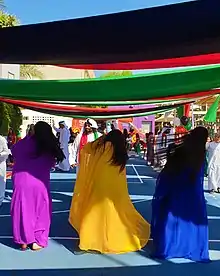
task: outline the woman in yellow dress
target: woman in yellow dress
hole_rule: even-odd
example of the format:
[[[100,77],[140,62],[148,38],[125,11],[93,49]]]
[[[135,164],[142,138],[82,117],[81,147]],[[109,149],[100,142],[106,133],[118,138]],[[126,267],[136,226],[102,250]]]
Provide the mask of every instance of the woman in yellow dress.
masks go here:
[[[119,130],[113,130],[107,135],[101,137],[94,142],[86,144],[80,154],[80,167],[76,182],[70,211],[69,222],[75,228],[79,235],[80,240],[79,247],[81,251],[96,251],[102,253],[114,253],[116,254],[130,252],[139,250],[145,246],[149,239],[150,233],[150,224],[137,212],[130,199],[127,187],[126,174],[126,163],[128,158],[123,135]]]

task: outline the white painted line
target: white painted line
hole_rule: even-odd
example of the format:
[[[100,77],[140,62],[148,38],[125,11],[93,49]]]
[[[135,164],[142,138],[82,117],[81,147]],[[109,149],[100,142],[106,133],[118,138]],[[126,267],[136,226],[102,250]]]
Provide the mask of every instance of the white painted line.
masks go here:
[[[51,183],[52,184],[58,182],[58,183],[63,182],[64,185],[66,181],[67,183],[65,184],[70,184],[70,180],[74,185],[74,183],[76,179],[76,177],[62,179],[62,181],[61,182],[60,177],[55,177],[57,178],[52,178],[50,179]],[[141,179],[139,178],[143,179],[147,179],[151,180],[154,179],[154,180],[156,179],[150,176],[140,175],[139,176],[135,175],[127,175],[127,179],[138,179],[136,178]],[[135,167],[136,166],[132,166],[134,170],[136,170]]]
[[[216,220],[220,220],[220,216],[208,216],[208,219]]]
[[[146,165],[144,165],[138,164],[140,165],[127,164],[126,167],[134,167],[132,166],[139,167],[145,167],[146,169]]]
[[[54,237],[49,237],[49,240],[79,240],[79,237],[60,237],[52,236]],[[0,239],[13,239],[13,236],[0,236]],[[220,243],[220,240],[209,240],[209,243]],[[149,241],[151,241],[154,239],[150,238]]]
[[[61,177],[51,178],[51,183],[55,182],[64,182],[65,185],[65,180],[66,182],[67,180],[69,185],[69,180],[72,180],[73,182],[73,184],[76,179],[75,175],[74,177],[73,177],[70,179],[65,178],[65,179],[59,178]],[[139,178],[146,179],[156,179],[150,176],[140,175],[127,175],[127,179],[138,179],[136,178],[141,179]],[[135,167],[136,166],[132,166],[132,167],[136,173],[136,171],[137,171]],[[61,181],[60,179],[61,179],[63,180]]]
[[[143,181],[141,177],[133,164],[132,163],[132,167],[136,174],[142,184],[143,184]]]
[[[56,214],[65,213],[69,213],[70,210],[63,210],[61,211],[53,211],[52,214]]]
[[[64,240],[79,240],[79,238],[77,237],[49,237],[50,241],[51,239]],[[13,236],[0,236],[0,239],[13,239]]]

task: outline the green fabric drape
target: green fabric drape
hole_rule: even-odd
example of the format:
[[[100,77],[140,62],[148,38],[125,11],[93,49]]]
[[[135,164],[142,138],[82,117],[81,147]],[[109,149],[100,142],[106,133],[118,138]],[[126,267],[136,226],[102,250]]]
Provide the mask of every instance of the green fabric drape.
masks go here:
[[[216,122],[217,116],[218,106],[219,108],[220,95],[219,95],[214,102],[210,107],[207,112],[204,118],[205,121],[210,122],[214,122],[212,123]]]
[[[30,100],[65,101],[81,101],[85,102],[92,101],[131,101],[146,100],[159,97],[182,95],[187,93],[192,94],[196,92],[209,90],[220,86],[220,65],[215,65],[211,66],[205,66],[160,72],[142,75],[135,75],[127,77],[122,77],[103,79],[104,78],[76,80],[0,80],[0,96],[13,98]]]

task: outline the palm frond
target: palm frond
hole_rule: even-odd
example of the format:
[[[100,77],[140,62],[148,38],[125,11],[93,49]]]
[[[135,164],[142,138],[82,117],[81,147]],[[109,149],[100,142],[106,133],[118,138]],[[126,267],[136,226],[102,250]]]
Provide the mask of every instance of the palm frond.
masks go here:
[[[44,75],[40,69],[43,66],[37,65],[31,65],[24,64],[20,65],[20,78],[23,79],[43,79]]]
[[[11,15],[0,10],[0,28],[9,27],[11,27],[19,25],[20,22],[19,21],[16,16],[12,15]]]
[[[4,0],[0,0],[0,9],[4,9],[5,7]]]

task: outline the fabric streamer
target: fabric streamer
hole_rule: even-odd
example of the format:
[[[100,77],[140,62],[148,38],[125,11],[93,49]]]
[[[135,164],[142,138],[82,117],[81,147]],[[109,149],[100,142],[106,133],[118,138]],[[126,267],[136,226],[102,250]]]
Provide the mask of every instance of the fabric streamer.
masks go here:
[[[214,122],[212,123],[216,122],[217,116],[217,112],[219,107],[220,95],[218,95],[218,96],[214,102],[210,107],[207,112],[204,118],[205,121],[210,122]]]
[[[220,26],[220,19],[219,15],[220,5],[220,0],[202,0],[198,1],[193,1],[126,12],[61,21],[19,26],[0,29],[0,39],[6,43],[0,43],[0,63],[13,64],[49,64],[53,65],[62,64],[107,64],[158,60],[182,57],[194,56],[220,52],[220,36],[219,32]],[[19,47],[14,47],[19,40]]]
[[[195,100],[193,99],[200,100],[201,100],[208,96],[213,95],[220,93],[220,89],[214,89],[210,90],[201,92],[197,92],[192,94],[177,95],[175,96],[169,97],[154,98],[149,100],[137,101],[100,101],[90,102],[92,101],[86,102],[78,102],[80,101],[75,102],[71,101],[72,102],[66,101],[40,101],[40,100],[37,102],[46,103],[50,103],[59,105],[64,104],[62,105],[67,105],[74,106],[72,105],[85,106],[89,105],[96,106],[129,106],[145,104],[153,104],[174,103],[178,103],[182,101],[186,101],[190,99]]]
[[[78,80],[13,80],[9,79],[5,80],[0,80],[0,96],[10,98],[35,101],[39,100],[50,101],[79,101],[83,102],[98,101],[138,101],[158,98],[178,96],[186,94],[191,94],[216,88],[220,86],[220,65],[212,65],[190,68],[186,68],[156,73],[150,73],[142,75],[135,75],[127,77],[111,78],[104,79],[102,78]]]
[[[133,109],[125,108],[127,109],[122,108],[118,109],[98,108],[94,108],[76,107],[61,105],[57,105],[42,103],[35,102],[21,101],[9,99],[0,98],[1,101],[6,103],[13,104],[24,107],[29,108],[34,108],[45,109],[53,111],[57,111],[69,113],[77,115],[83,115],[87,114],[88,116],[97,115],[103,116],[104,115],[123,115],[128,113],[131,114],[137,114],[139,113],[155,111],[163,109],[175,108],[175,107],[188,102],[183,102],[160,106],[153,106],[155,107],[143,105],[138,108],[131,108]]]
[[[56,65],[60,67],[79,69],[96,70],[134,70],[153,69],[170,68],[174,68],[188,66],[195,66],[215,64],[219,64],[220,62],[220,53],[216,53],[212,54],[200,55],[184,57],[167,59],[156,60],[144,61],[134,62],[118,63],[96,64],[89,64],[77,65],[79,64],[71,65]]]
[[[122,115],[114,114],[116,115],[111,115],[111,113],[102,115],[98,115],[94,113],[96,115],[90,116],[90,118],[97,119],[104,119],[108,120],[115,119],[124,118],[139,117],[152,115],[154,114],[166,112],[170,110],[176,108],[172,106],[173,107],[169,109],[163,107],[163,108],[146,112],[133,114],[127,113]],[[88,113],[80,113],[80,115],[75,114],[77,113],[66,112],[62,112],[55,110],[41,109],[32,107],[28,107],[30,110],[47,114],[64,117],[69,117],[77,119],[84,119],[88,117]],[[20,107],[22,108],[26,108],[26,107],[21,105]]]
[[[87,117],[98,118],[126,118],[138,116],[144,116],[161,112],[177,108],[179,105],[184,103],[173,104],[161,106],[151,107],[144,107],[133,109],[122,109],[118,110],[112,109],[104,109],[104,112],[100,109],[96,111],[92,112],[84,108],[84,111],[80,111],[74,110],[74,106],[70,109],[63,109],[62,106],[56,106],[58,105],[52,106],[51,104],[47,108],[47,104],[37,103],[32,102],[30,103],[23,101],[10,100],[6,99],[1,99],[1,101],[12,104],[15,104],[23,108],[27,108],[31,110],[57,115],[68,116],[76,118],[83,118]]]

